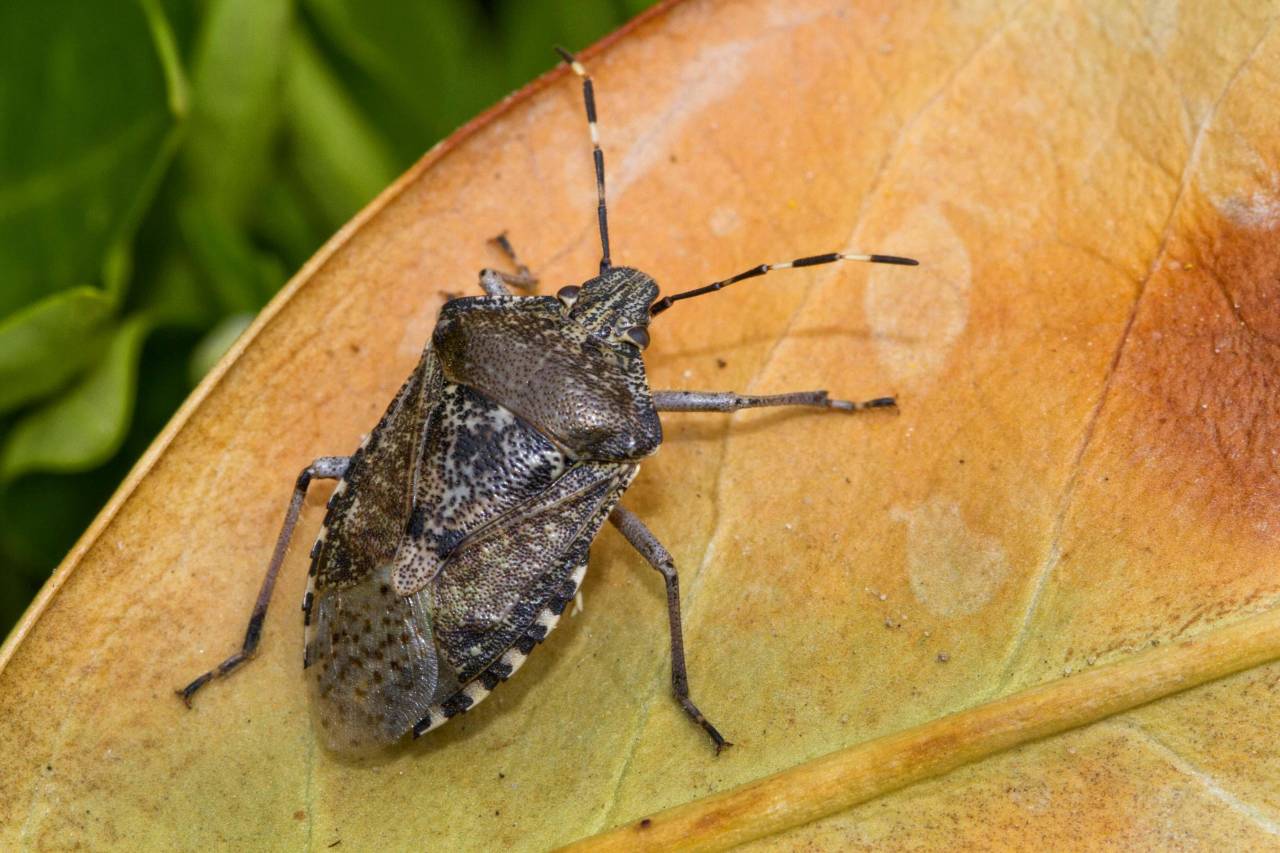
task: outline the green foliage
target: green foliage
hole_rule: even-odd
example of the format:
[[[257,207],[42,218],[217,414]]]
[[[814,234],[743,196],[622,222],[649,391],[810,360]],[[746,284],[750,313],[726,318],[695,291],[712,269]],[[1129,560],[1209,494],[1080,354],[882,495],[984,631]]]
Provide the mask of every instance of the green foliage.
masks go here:
[[[262,306],[323,241],[430,146],[485,107],[554,64],[551,44],[583,47],[649,4],[650,0],[488,0],[93,0],[11,0],[0,5],[0,634],[4,633],[160,427]]]
[[[114,311],[114,301],[102,290],[94,287],[80,286],[53,293],[30,306],[20,309],[0,323],[0,414],[55,392],[89,364],[99,348],[96,344]]]
[[[8,433],[0,457],[0,479],[10,481],[30,470],[77,471],[95,467],[110,458],[122,445],[132,412],[138,358],[147,325],[142,318],[134,317],[118,327],[100,359],[95,360],[71,388],[21,417]]]
[[[71,0],[0,3],[0,168],[0,317],[73,285],[101,281],[103,262],[113,244],[127,240],[172,152],[172,140],[181,116],[172,106],[180,101],[156,49],[150,22],[138,4],[124,0],[87,4]]]

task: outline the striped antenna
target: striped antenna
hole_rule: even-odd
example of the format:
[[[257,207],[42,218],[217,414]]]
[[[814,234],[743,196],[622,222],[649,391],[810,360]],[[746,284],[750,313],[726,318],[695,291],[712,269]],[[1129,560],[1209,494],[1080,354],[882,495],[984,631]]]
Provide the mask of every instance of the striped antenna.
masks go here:
[[[665,297],[655,303],[650,309],[650,315],[654,316],[668,309],[675,302],[720,290],[739,281],[760,276],[774,270],[811,266],[843,261],[856,261],[914,266],[919,264],[915,259],[888,255],[874,254],[829,253],[796,259],[788,262],[771,264],[762,264],[728,278],[694,289]]]
[[[556,45],[555,50],[570,67],[583,81],[583,94],[593,152],[598,200],[598,217],[602,248],[602,258],[600,264],[601,275],[611,268],[609,240],[608,236],[603,152],[600,147],[593,82],[585,67],[570,52]]]

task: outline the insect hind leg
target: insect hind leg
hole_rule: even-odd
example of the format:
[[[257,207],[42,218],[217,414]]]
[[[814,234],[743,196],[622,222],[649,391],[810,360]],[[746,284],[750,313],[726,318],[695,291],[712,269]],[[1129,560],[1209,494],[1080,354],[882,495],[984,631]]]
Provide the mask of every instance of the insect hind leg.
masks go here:
[[[700,726],[712,740],[717,753],[731,745],[699,710],[690,698],[681,622],[678,575],[672,556],[636,515],[618,505],[610,514],[609,520],[647,561],[663,575],[667,592],[672,664],[672,685],[675,698],[690,718]]]
[[[517,272],[513,274],[490,268],[483,269],[480,274],[480,286],[488,296],[496,296],[513,295],[508,287],[515,287],[530,293],[539,281],[526,265],[521,262],[504,232],[491,239],[509,259],[516,268]]]
[[[261,638],[262,628],[280,567],[286,554],[310,483],[315,479],[339,479],[346,471],[351,457],[320,457],[301,472],[296,482],[291,500],[248,624],[241,649],[213,669],[202,674],[183,688],[176,691],[188,708],[195,693],[211,680],[228,675],[254,656]]]

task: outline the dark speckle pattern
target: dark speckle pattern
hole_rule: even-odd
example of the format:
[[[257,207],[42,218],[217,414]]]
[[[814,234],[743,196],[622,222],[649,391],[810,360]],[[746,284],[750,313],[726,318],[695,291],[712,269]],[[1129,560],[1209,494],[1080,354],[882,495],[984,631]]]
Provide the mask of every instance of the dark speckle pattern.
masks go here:
[[[638,469],[636,461],[656,448],[662,436],[637,348],[614,339],[617,327],[639,325],[630,302],[647,307],[657,289],[646,275],[621,269],[615,276],[586,283],[571,318],[554,298],[491,297],[454,300],[445,306],[430,348],[358,452],[331,496],[305,599],[305,658],[320,734],[331,749],[358,752],[392,743],[408,732],[419,734],[470,708],[514,672],[551,630],[582,579],[590,543]]]
[[[426,433],[421,457],[423,469],[432,473],[419,479],[407,531],[410,548],[403,548],[397,562],[396,587],[403,594],[421,588],[439,569],[443,560],[470,534],[520,504],[536,497],[564,472],[570,460],[532,426],[471,389],[446,382]]]
[[[637,469],[633,466],[579,463],[532,500],[512,511],[502,524],[492,525],[466,541],[450,558],[433,586],[435,629],[440,651],[464,685],[510,648],[523,642],[542,610],[571,595],[576,585],[569,579],[575,567],[585,562],[587,548]]]
[[[634,462],[654,452],[662,440],[661,426],[650,396],[643,362],[635,345],[607,340],[611,333],[603,300],[593,297],[591,315],[606,325],[596,329],[566,319],[560,301],[552,297],[461,298],[445,305],[433,337],[446,379],[474,388],[534,424],[579,460]],[[637,271],[618,268],[610,274],[642,290],[653,286],[652,280]],[[592,280],[584,287],[583,296],[595,292]],[[641,312],[641,323],[647,322],[647,312]],[[517,302],[522,310],[510,310]],[[582,303],[573,306],[576,315]]]

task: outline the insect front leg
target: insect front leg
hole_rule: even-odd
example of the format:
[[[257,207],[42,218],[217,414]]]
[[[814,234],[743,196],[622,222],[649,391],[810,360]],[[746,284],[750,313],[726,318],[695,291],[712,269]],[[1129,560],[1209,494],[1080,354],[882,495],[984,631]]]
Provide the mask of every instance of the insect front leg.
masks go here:
[[[717,753],[731,745],[703,715],[690,699],[682,635],[678,575],[672,556],[635,514],[618,505],[610,514],[609,520],[648,562],[663,575],[667,592],[672,664],[672,685],[675,697],[683,709],[711,737]]]
[[[302,471],[297,480],[287,512],[249,621],[241,649],[213,669],[199,676],[182,689],[175,691],[190,708],[192,696],[209,681],[228,674],[253,657],[259,643],[263,624],[280,567],[285,556],[309,486],[313,479],[337,479],[345,475],[350,457],[320,457]]]
[[[798,406],[822,408],[850,412],[896,407],[895,397],[880,397],[865,401],[851,401],[832,399],[825,390],[814,390],[759,396],[742,395],[734,392],[674,391],[654,391],[652,398],[657,411],[688,412],[732,412],[748,408]]]
[[[521,263],[505,233],[492,239],[517,268],[517,272],[513,274],[489,268],[482,270],[480,274],[480,286],[488,296],[513,295],[508,286],[509,285],[531,293],[538,281],[527,266]]]

